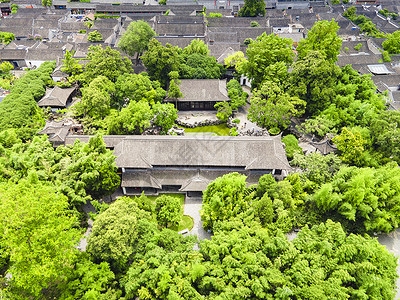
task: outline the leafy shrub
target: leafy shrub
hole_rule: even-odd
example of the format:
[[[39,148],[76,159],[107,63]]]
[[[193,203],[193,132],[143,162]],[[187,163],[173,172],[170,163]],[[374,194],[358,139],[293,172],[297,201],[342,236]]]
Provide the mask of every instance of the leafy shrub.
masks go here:
[[[386,51],[384,51],[383,54],[383,61],[386,62],[391,62],[391,59],[388,52]]]
[[[251,21],[250,26],[253,27],[260,27],[259,23],[255,21]]]
[[[293,135],[286,135],[282,140],[286,147],[285,146],[286,155],[289,160],[293,159],[294,155],[295,152],[301,154],[303,154],[303,152],[302,148],[298,145],[298,141],[296,137]]]
[[[353,48],[357,51],[359,51],[361,49],[362,45],[363,44],[359,43]]]
[[[99,42],[103,40],[103,37],[101,33],[100,33],[96,30],[94,31],[89,33],[88,37],[88,41],[91,42]]]
[[[235,119],[231,121],[234,123],[239,124],[240,122],[240,120],[239,119]]]
[[[222,14],[220,13],[209,13],[207,17],[222,17]]]
[[[274,136],[274,135],[278,135],[281,131],[278,127],[274,127],[268,130],[270,134]]]

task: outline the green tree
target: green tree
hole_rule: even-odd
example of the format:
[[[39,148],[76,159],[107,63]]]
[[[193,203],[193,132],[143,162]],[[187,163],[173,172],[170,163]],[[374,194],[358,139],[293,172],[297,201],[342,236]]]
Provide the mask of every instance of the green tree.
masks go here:
[[[293,135],[290,134],[281,139],[283,140],[282,141],[285,145],[285,149],[286,155],[289,160],[293,159],[294,155],[294,153],[303,154],[303,151],[301,147],[299,146],[297,138]]]
[[[231,173],[218,178],[209,184],[203,196],[203,202],[202,211],[200,212],[204,228],[209,229],[213,229],[214,222],[229,219],[244,211],[249,207],[250,197],[243,195],[246,187],[246,176],[235,173]]]
[[[128,268],[137,250],[144,246],[141,240],[141,231],[145,230],[151,217],[149,213],[139,209],[136,202],[127,197],[121,197],[109,206],[107,210],[97,216],[93,224],[92,232],[88,239],[87,251],[95,258],[101,261],[106,261],[112,266],[112,270],[121,271]]]
[[[171,197],[167,195],[162,195],[156,198],[156,204],[156,209],[155,207],[157,221],[158,221],[160,225],[165,226],[163,227],[167,228],[169,224],[171,226],[177,226],[181,220],[183,212],[182,209],[182,205],[179,198],[175,197]]]
[[[110,116],[111,120],[107,130],[108,130],[108,134],[115,134],[119,135],[123,134],[127,135],[132,134],[141,134],[146,128],[150,126],[150,121],[153,117],[152,111],[150,106],[147,101],[142,100],[138,102],[131,101],[127,107],[123,108],[117,116],[118,117]]]
[[[271,82],[264,82],[260,89],[256,89],[252,98],[251,99],[251,104],[248,115],[248,119],[253,122],[257,123],[258,126],[269,129],[269,130],[273,128],[286,129],[290,122],[290,118],[293,116],[298,116],[303,115],[306,102],[296,97],[293,97],[281,90],[279,86]]]
[[[311,228],[305,227],[292,242],[288,241],[281,231],[272,237],[265,228],[244,228],[227,232],[218,232],[214,235],[212,240],[205,240],[200,243],[200,252],[204,259],[202,271],[198,279],[197,290],[208,298],[219,299],[348,299],[360,297],[367,298],[371,296],[381,299],[393,299],[396,279],[396,258],[378,243],[376,239],[352,234],[348,236],[339,223],[330,221]]]
[[[96,30],[93,31],[88,34],[88,38],[87,38],[89,42],[99,42],[103,40],[103,37],[101,33]]]
[[[317,51],[324,55],[324,56],[328,61],[333,62],[337,61],[337,57],[340,51],[342,44],[342,39],[336,34],[339,29],[338,23],[333,20],[329,21],[323,20],[325,21],[319,21],[315,23],[310,32],[308,32],[307,37],[299,42],[299,46],[297,48],[299,59],[305,58],[307,54],[312,51]]]
[[[115,300],[120,297],[121,292],[113,289],[113,281],[115,278],[115,274],[111,271],[108,262],[102,262],[98,264],[94,263],[89,259],[88,255],[85,252],[78,257],[73,271],[69,279],[67,284],[58,287],[61,291],[60,300],[83,299]],[[115,299],[111,297],[115,295]]]
[[[372,121],[370,127],[370,131],[372,142],[372,149],[374,153],[380,160],[382,164],[387,163],[389,161],[394,160],[400,164],[400,146],[398,142],[400,134],[400,113],[397,111],[381,111]]]
[[[316,114],[329,106],[332,102],[335,95],[334,91],[340,71],[339,67],[326,60],[324,54],[317,52],[308,52],[304,58],[296,61],[293,66],[293,70],[290,74],[290,90],[292,95],[296,95],[301,99],[307,101],[306,112],[311,115]]]
[[[151,39],[155,36],[155,33],[148,23],[140,20],[138,21],[130,23],[126,31],[122,36],[117,46],[125,53],[132,57],[136,56],[136,65],[138,64],[139,58],[148,48],[149,43]]]
[[[305,187],[311,192],[316,188],[325,183],[331,181],[334,175],[338,172],[342,165],[342,162],[339,157],[338,157],[332,153],[324,155],[318,152],[314,152],[307,155],[301,155],[294,152],[294,158],[291,162],[292,165],[298,167],[302,170],[301,176],[305,181],[307,180]]]
[[[172,99],[176,99],[182,97],[183,97],[183,95],[180,90],[179,87],[179,86],[181,82],[178,78],[179,75],[177,71],[171,71],[169,74],[170,79],[171,79],[170,81],[168,93],[168,97]]]
[[[246,104],[246,99],[247,101],[248,94],[244,92],[240,84],[236,79],[231,79],[227,84],[228,96],[231,100],[230,104],[233,110],[234,109],[235,110],[241,107]]]
[[[131,100],[137,102],[142,100],[147,102],[153,106],[156,102],[160,102],[166,96],[166,92],[160,85],[159,81],[151,81],[149,77],[145,75],[141,74],[124,74],[119,76],[115,84],[116,88],[115,97],[117,101],[112,105],[119,109],[126,106]]]
[[[157,232],[146,240],[146,251],[138,255],[138,259],[133,262],[123,280],[124,287],[127,294],[126,298],[131,299],[138,297],[141,299],[193,299],[197,300],[204,299],[196,290],[195,285],[199,281],[204,269],[200,262],[202,258],[198,251],[193,251],[194,241],[193,237],[184,237],[176,232],[168,229],[164,229],[160,232]]]
[[[232,109],[228,101],[222,101],[221,102],[217,102],[214,106],[215,109],[217,109],[217,115],[216,115],[219,120],[223,122],[227,122],[228,118],[232,115]]]
[[[398,184],[400,173],[398,166],[393,163],[375,169],[369,168],[343,167],[334,177],[332,182],[324,184],[315,194],[313,197],[316,207],[325,217],[333,218],[339,221],[352,232],[390,232],[399,227],[399,222],[400,216],[397,212],[400,206],[398,195],[399,191]]]
[[[244,6],[240,9],[239,14],[240,17],[256,17],[260,15],[263,16],[265,15],[265,2],[262,0],[245,0],[244,2]]]
[[[45,7],[51,7],[52,5],[52,0],[42,0],[42,5]]]
[[[12,73],[10,72],[13,68],[14,69],[13,65],[7,61],[0,63],[0,77],[3,78],[11,79],[12,77]]]
[[[0,42],[7,45],[8,44],[13,40],[15,40],[15,35],[13,33],[5,32],[0,32]]]
[[[104,50],[100,45],[96,46],[90,46],[86,59],[90,61],[85,65],[85,72],[80,75],[78,79],[83,82],[87,87],[93,79],[101,75],[107,77],[110,81],[115,82],[120,75],[127,73],[133,73],[130,61],[126,58],[121,58],[120,52],[107,46]]]
[[[208,56],[209,54],[209,50],[207,45],[202,40],[198,39],[193,39],[190,44],[183,49],[183,54],[188,55],[196,53],[204,56]]]
[[[82,72],[82,65],[79,64],[77,59],[74,59],[72,56],[74,55],[74,51],[70,52],[67,49],[66,51],[65,58],[62,60],[63,64],[61,67],[61,71],[65,72],[70,75],[76,75]]]
[[[174,47],[168,44],[164,47],[156,39],[152,39],[149,44],[148,49],[142,57],[145,66],[152,80],[158,80],[164,88],[166,87],[169,79],[169,73],[172,71],[179,71],[181,62],[180,56],[178,52],[179,47]]]
[[[396,31],[396,32],[387,35],[387,39],[384,41],[382,45],[384,50],[388,51],[391,54],[396,54],[400,53],[400,31]]]
[[[183,60],[180,69],[181,78],[190,79],[217,79],[221,78],[222,74],[224,73],[224,69],[222,65],[218,63],[215,57],[203,55],[199,53],[194,53],[182,56]]]
[[[51,82],[50,74],[54,71],[55,63],[53,62],[44,62],[38,69],[30,71],[21,78],[17,80],[13,86],[11,93],[4,98],[0,104],[0,131],[15,128],[19,137],[23,139],[30,139],[44,124],[44,117],[36,102],[45,94],[45,88],[46,84]]]
[[[364,163],[363,157],[364,155],[366,141],[362,137],[360,132],[355,129],[353,130],[348,130],[347,128],[343,128],[341,134],[333,138],[333,141],[337,147],[341,154],[340,157],[343,162],[358,166],[362,166]]]
[[[240,62],[238,67],[241,72],[248,76],[248,78],[252,80],[252,87],[260,87],[262,82],[268,77],[268,78],[276,76],[276,74],[272,74],[271,66],[280,61],[287,68],[287,64],[290,64],[293,60],[295,55],[292,49],[292,40],[290,39],[282,38],[273,34],[269,35],[264,33],[257,38],[257,39],[250,43],[246,51],[247,60]]]
[[[88,87],[82,88],[82,96],[81,101],[74,106],[75,113],[77,116],[84,117],[88,116],[95,119],[101,119],[105,118],[108,114],[111,107],[111,97],[110,93],[115,92],[115,86],[107,77],[100,75],[91,82]]]
[[[167,133],[169,129],[171,129],[174,124],[174,123],[177,118],[177,110],[172,103],[160,104],[162,103],[157,103],[152,107],[153,115],[153,121],[154,125],[159,126],[163,129],[161,131],[162,135]]]
[[[76,228],[77,220],[68,207],[68,198],[56,191],[53,186],[39,183],[36,176],[32,173],[29,181],[21,180],[17,183],[11,182],[0,185],[0,212],[1,220],[0,224],[2,235],[2,246],[6,248],[10,258],[10,267],[8,271],[12,277],[8,283],[10,292],[21,299],[43,298],[46,291],[53,290],[56,283],[66,280],[66,276],[70,271],[72,263],[77,251],[75,247],[78,243],[81,234]]]
[[[89,195],[95,199],[99,199],[104,196],[112,194],[120,184],[120,179],[117,173],[117,169],[115,165],[115,157],[112,151],[107,149],[101,136],[98,135],[90,138],[88,143],[82,143],[77,140],[73,146],[61,147],[57,147],[57,152],[61,157],[53,169],[57,171],[57,180],[61,191],[69,197],[72,204],[82,204],[77,201],[88,200],[85,198],[73,196],[75,195]]]

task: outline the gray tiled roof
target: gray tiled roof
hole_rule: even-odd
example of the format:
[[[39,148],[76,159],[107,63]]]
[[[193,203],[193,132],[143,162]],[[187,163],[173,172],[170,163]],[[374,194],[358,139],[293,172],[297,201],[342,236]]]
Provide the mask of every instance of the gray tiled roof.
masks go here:
[[[400,75],[375,75],[377,76],[372,76],[371,79],[372,79],[374,83],[382,82],[388,86],[391,87],[400,87]]]
[[[57,86],[56,86],[52,89],[47,91],[44,97],[38,102],[38,106],[41,107],[66,107],[68,99],[74,91],[76,87],[65,88],[63,89]]]
[[[364,65],[378,63],[381,58],[382,60],[382,55],[376,55],[372,54],[374,55],[342,55],[338,56],[338,61],[337,63],[340,67],[351,64],[366,64]]]
[[[172,45],[173,46],[177,46],[183,49],[184,48],[190,44],[192,40],[197,39],[199,39],[205,42],[205,38],[203,37],[168,37],[158,36],[154,38],[156,39],[164,46],[168,43]]]
[[[121,168],[140,168],[147,169],[156,166],[201,166],[224,167],[242,167],[248,170],[283,169],[290,169],[280,138],[280,136],[270,137],[229,137],[207,136],[129,136],[124,139],[115,147],[116,165]]]
[[[179,102],[188,101],[229,101],[227,94],[226,84],[226,80],[212,79],[182,79],[179,87],[183,97],[178,99]]]
[[[24,60],[26,56],[26,50],[8,49],[1,49],[0,52],[0,56],[2,60]]]

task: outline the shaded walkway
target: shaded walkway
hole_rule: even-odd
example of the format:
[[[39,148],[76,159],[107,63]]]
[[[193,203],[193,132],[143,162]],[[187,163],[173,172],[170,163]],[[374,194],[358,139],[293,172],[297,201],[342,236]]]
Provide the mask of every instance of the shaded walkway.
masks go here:
[[[194,221],[194,225],[191,231],[190,232],[191,235],[197,235],[198,239],[200,240],[207,239],[211,239],[211,233],[209,233],[203,229],[203,223],[200,216],[200,211],[202,207],[202,197],[187,197],[185,198],[184,209],[184,215],[188,215],[192,217]]]

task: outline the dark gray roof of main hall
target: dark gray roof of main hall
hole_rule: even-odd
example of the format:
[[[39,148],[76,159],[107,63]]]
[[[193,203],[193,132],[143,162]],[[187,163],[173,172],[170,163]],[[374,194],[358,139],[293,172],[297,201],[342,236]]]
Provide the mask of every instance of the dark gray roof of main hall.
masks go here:
[[[226,84],[226,80],[212,79],[182,79],[179,87],[183,97],[179,98],[176,100],[180,102],[187,101],[229,101],[227,93]],[[167,97],[167,100],[176,101],[175,99],[171,99]]]
[[[290,169],[286,156],[285,151],[282,145],[280,136],[268,137],[242,137],[220,136],[129,136],[125,138],[115,147],[114,152],[117,167],[124,168],[142,168],[147,169],[156,166],[191,166],[230,167],[242,167],[248,170],[283,169]]]

